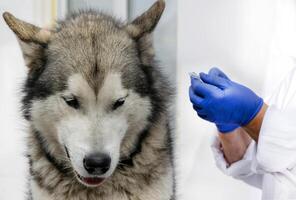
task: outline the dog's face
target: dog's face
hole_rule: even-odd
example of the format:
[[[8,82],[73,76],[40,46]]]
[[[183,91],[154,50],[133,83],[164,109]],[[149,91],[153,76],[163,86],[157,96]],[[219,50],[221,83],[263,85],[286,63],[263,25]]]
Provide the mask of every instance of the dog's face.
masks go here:
[[[145,129],[153,112],[153,106],[149,94],[150,78],[143,64],[149,65],[153,56],[152,45],[148,37],[158,21],[164,8],[164,1],[158,1],[147,11],[130,24],[124,25],[107,16],[88,12],[77,15],[59,24],[57,28],[52,31],[41,29],[30,24],[18,20],[8,13],[4,14],[5,20],[18,37],[21,45],[26,63],[30,70],[25,88],[24,108],[26,117],[35,131],[41,136],[42,143],[50,154],[56,157],[59,162],[65,162],[75,173],[78,180],[86,186],[98,186],[111,175],[119,164],[121,155],[128,156],[132,144],[122,144],[125,138],[130,136],[130,141],[136,140],[136,134]]]

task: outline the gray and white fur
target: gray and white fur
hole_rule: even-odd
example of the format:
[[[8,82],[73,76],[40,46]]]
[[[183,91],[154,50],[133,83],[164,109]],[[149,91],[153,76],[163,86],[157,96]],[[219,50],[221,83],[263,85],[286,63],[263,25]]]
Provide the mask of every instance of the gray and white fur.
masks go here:
[[[172,96],[172,90],[156,63],[154,57],[151,35],[161,16],[165,6],[164,1],[159,0],[147,11],[130,23],[123,23],[105,14],[92,11],[86,11],[71,15],[66,19],[57,23],[56,27],[50,29],[43,29],[18,19],[6,12],[3,16],[8,25],[18,38],[28,70],[27,79],[23,88],[24,97],[22,101],[24,118],[29,122],[28,141],[27,147],[30,166],[30,194],[28,199],[37,200],[169,200],[175,199],[175,186],[173,152],[173,138],[170,130],[169,107],[169,100]]]

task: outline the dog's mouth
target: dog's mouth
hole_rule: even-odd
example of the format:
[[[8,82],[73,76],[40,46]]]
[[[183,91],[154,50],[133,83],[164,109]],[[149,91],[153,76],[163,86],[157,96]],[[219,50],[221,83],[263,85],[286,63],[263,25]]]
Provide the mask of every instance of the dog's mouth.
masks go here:
[[[78,176],[78,178],[84,185],[92,187],[96,187],[102,185],[102,184],[105,180],[105,178],[93,177],[84,177],[80,175],[76,172],[75,171],[77,178]]]

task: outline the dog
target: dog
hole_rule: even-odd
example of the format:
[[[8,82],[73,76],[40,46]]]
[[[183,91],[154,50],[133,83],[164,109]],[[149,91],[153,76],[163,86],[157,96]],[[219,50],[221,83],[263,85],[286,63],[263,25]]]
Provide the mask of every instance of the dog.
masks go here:
[[[4,19],[19,41],[28,72],[24,85],[22,102],[23,114],[29,125],[28,130],[27,152],[30,166],[29,193],[28,199],[39,200],[175,200],[175,178],[173,144],[174,138],[171,130],[170,107],[173,90],[157,64],[154,53],[151,35],[159,20],[165,7],[164,0],[158,0],[154,5],[130,23],[123,23],[111,16],[96,11],[84,11],[74,14],[59,22],[50,30],[41,28],[18,19],[8,12],[3,13]]]

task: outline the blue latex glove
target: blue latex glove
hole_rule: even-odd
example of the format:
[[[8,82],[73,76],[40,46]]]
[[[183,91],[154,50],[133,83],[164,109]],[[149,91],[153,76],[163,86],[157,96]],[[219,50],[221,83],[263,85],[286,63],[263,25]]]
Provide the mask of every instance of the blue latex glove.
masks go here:
[[[257,114],[260,110],[263,104],[263,99],[259,97],[252,91],[248,88],[232,81],[221,71],[216,68],[212,68],[208,74],[200,73],[200,77],[202,81],[191,77],[191,86],[189,92],[190,99],[193,104],[194,109],[195,109],[200,117],[208,121],[215,123],[220,132],[224,133],[232,131],[238,127],[247,125]]]

